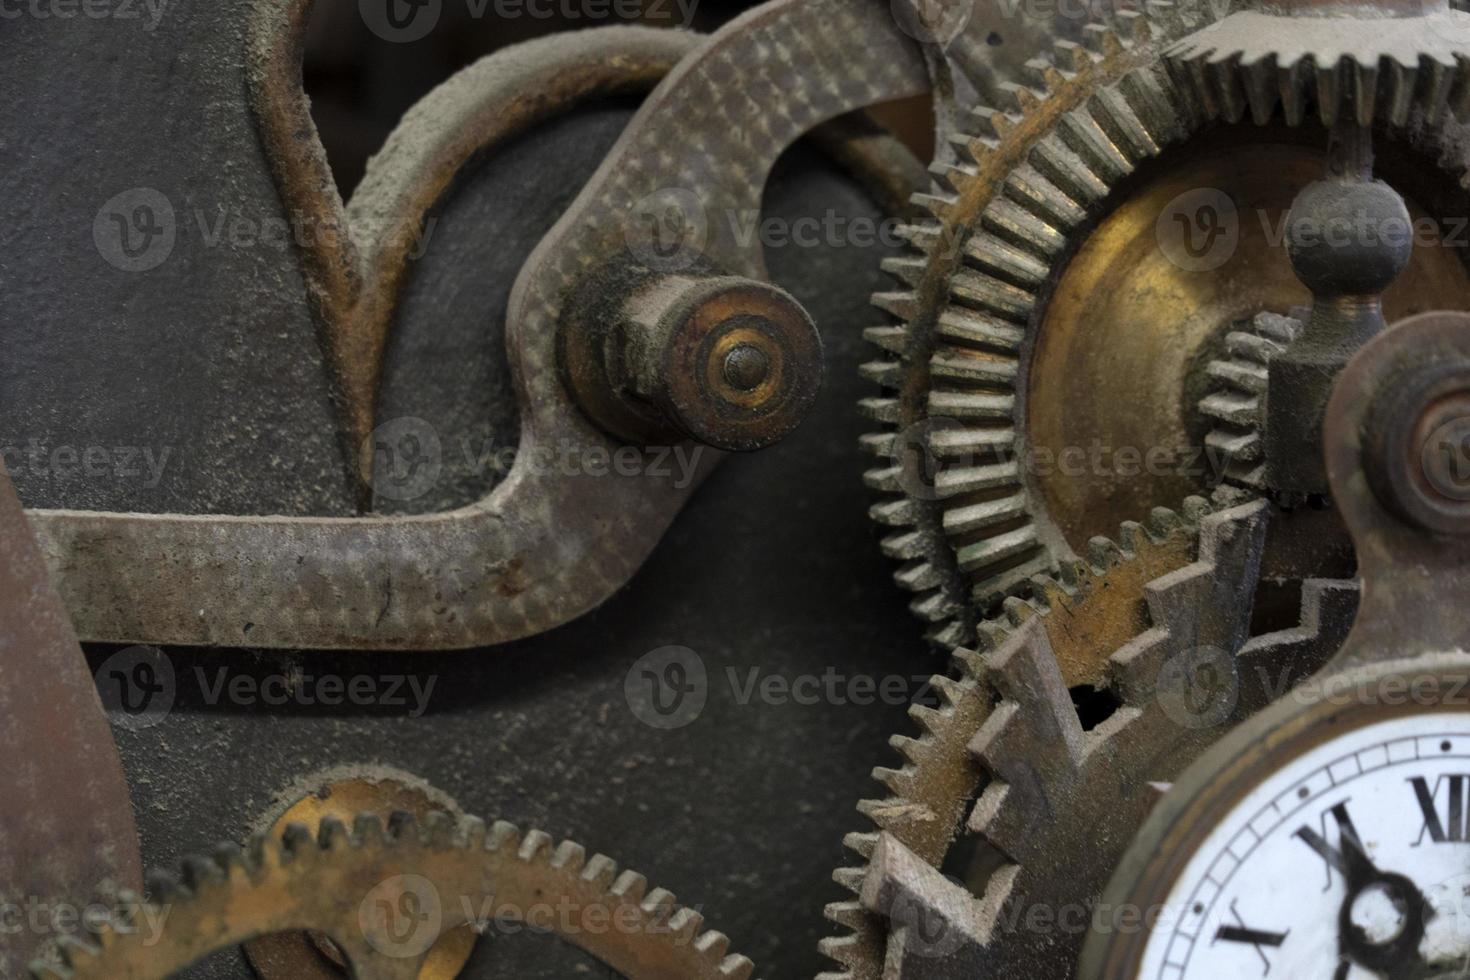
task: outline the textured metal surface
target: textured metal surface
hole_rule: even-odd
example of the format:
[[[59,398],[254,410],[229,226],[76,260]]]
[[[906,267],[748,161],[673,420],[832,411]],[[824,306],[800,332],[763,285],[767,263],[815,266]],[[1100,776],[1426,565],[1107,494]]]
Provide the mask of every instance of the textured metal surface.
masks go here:
[[[0,738],[11,756],[0,801],[0,901],[6,909],[5,940],[0,946],[0,976],[19,976],[30,956],[76,927],[78,911],[123,889],[140,889],[142,876],[137,832],[127,782],[87,663],[49,576],[5,469],[0,466]],[[54,915],[71,914],[70,924]]]
[[[912,233],[913,256],[890,264],[896,286],[875,299],[893,323],[870,334],[884,355],[866,369],[884,391],[862,407],[879,426],[867,444],[880,461],[868,480],[884,497],[873,517],[894,529],[884,546],[902,565],[896,578],[917,596],[912,606],[941,647],[967,642],[977,621],[1007,594],[1025,594],[1032,576],[1086,547],[1087,539],[1147,507],[1205,489],[1210,473],[1186,459],[1204,433],[1184,432],[1191,374],[1240,319],[1302,298],[1280,250],[1271,251],[1252,222],[1240,221],[1240,244],[1214,269],[1189,268],[1161,247],[1155,224],[1171,200],[1192,189],[1270,187],[1242,204],[1242,211],[1276,206],[1283,175],[1309,159],[1279,137],[1235,126],[1258,101],[1265,119],[1280,107],[1288,124],[1309,121],[1287,104],[1305,89],[1264,87],[1236,61],[1209,67],[1164,57],[1172,44],[1215,16],[1201,4],[1156,4],[1086,32],[1086,47],[1061,42],[993,105],[959,121],[954,162],[940,158],[938,188],[923,200],[932,217]],[[1415,190],[1437,182],[1451,188],[1465,171],[1465,154],[1441,112],[1448,89],[1404,83],[1381,120],[1391,142],[1423,158],[1406,176]],[[1127,480],[1105,465],[1059,476],[1056,460],[1100,445],[1183,454],[1185,464]],[[1453,249],[1421,250],[1419,270],[1437,296],[1458,299],[1466,293],[1463,263]],[[1234,160],[1252,160],[1247,145],[1260,142],[1260,159],[1237,168]],[[1425,290],[1408,290],[1403,297],[1416,303]]]
[[[1357,603],[1349,583],[1317,583],[1305,591],[1297,625],[1283,632],[1249,636],[1271,506],[1258,500],[1202,517],[1197,538],[1176,527],[1174,542],[1199,543],[1192,560],[1134,530],[1137,557],[1119,562],[1075,598],[1060,592],[1040,611],[1013,603],[1011,627],[995,631],[982,654],[960,653],[961,680],[944,686],[950,701],[938,713],[919,717],[925,733],[899,745],[909,763],[897,771],[879,770],[893,796],[866,804],[882,832],[851,839],[870,851],[868,867],[856,881],[862,904],[834,908],[834,917],[856,929],[828,943],[846,978],[878,978],[882,963],[915,980],[961,976],[1065,976],[1076,962],[1091,909],[1123,851],[1156,799],[1155,785],[1168,782],[1241,719],[1269,705],[1274,692],[1310,675],[1337,649]],[[1100,715],[1073,701],[1079,682],[1108,693],[1112,705]],[[1145,572],[1172,558],[1177,567],[1150,580]],[[955,862],[967,842],[980,844],[975,856]]]
[[[345,208],[339,197],[302,87],[301,68],[306,29],[316,0],[258,0],[248,39],[252,106],[285,204],[322,232],[302,241],[302,269],[340,402],[342,439],[363,492],[371,485],[375,409],[383,363],[401,293],[416,264],[416,254],[432,236],[431,213],[467,160],[577,102],[649,90],[699,41],[694,34],[645,28],[614,28],[563,34],[519,45],[470,66],[415,105],[399,124]]]
[[[1353,9],[1295,15],[1243,9],[1181,40],[1166,53],[1169,59],[1200,79],[1212,78],[1222,95],[1239,104],[1243,96],[1257,122],[1263,124],[1282,106],[1289,122],[1298,125],[1306,112],[1316,113],[1329,126],[1341,119],[1367,126],[1380,118],[1402,126],[1417,107],[1434,124],[1447,111],[1462,116],[1470,104],[1470,64],[1462,40],[1470,26],[1470,15],[1439,3],[1440,10],[1416,11],[1404,16],[1382,16],[1393,4],[1366,3]]]
[[[243,94],[247,3],[196,2],[108,9],[108,17],[7,15],[0,42],[7,97],[0,106],[0,252],[0,285],[7,299],[0,313],[0,443],[19,496],[26,507],[183,514],[347,515],[353,511],[326,374],[289,237],[278,242],[265,230],[289,227],[290,215],[277,192]]]
[[[1335,503],[1342,512],[1357,549],[1364,602],[1352,632],[1331,667],[1335,670],[1465,648],[1463,585],[1470,577],[1470,524],[1462,511],[1455,521],[1439,525],[1420,523],[1413,509],[1398,507],[1390,488],[1403,482],[1385,478],[1388,468],[1397,468],[1417,481],[1430,453],[1456,452],[1456,466],[1463,466],[1465,445],[1417,444],[1419,419],[1443,402],[1463,397],[1470,388],[1470,316],[1457,312],[1425,314],[1400,322],[1364,347],[1342,373],[1327,409],[1324,433],[1327,468]]]
[[[580,947],[628,980],[749,980],[754,965],[746,957],[729,953],[725,935],[704,929],[702,914],[679,905],[671,892],[649,888],[647,879],[569,841],[557,842],[546,833],[439,814],[423,823],[394,821],[386,828],[376,814],[356,821],[351,829],[335,817],[323,822],[319,836],[264,840],[190,865],[187,882],[158,895],[156,907],[133,912],[134,922],[158,922],[158,931],[126,926],[102,935],[98,946],[70,950],[67,969],[38,971],[37,976],[84,980],[164,980],[210,954],[264,934],[312,929],[330,935],[358,980],[417,980],[435,936],[476,923],[493,930],[511,923],[545,929]]]
[[[906,703],[891,699],[765,703],[759,685],[774,677],[896,678],[905,700],[934,668],[914,668],[921,651],[866,520],[857,416],[867,294],[882,283],[877,262],[892,249],[849,244],[834,248],[777,248],[767,254],[772,278],[811,311],[823,335],[831,376],[808,421],[785,442],[759,454],[729,459],[702,487],[636,577],[604,606],[560,629],[510,645],[493,656],[170,649],[178,693],[172,712],[157,727],[116,732],[137,798],[147,866],[168,868],[222,840],[244,840],[321,782],[322,769],[394,767],[427,780],[474,813],[492,814],[570,838],[617,857],[693,902],[771,977],[811,976],[818,971],[823,901],[840,893],[830,878],[855,801],[870,787],[868,769],[903,722]],[[632,112],[599,105],[542,128],[479,164],[459,193],[477,195],[492,187],[555,188],[565,172],[595,169]],[[671,643],[695,650],[706,665],[710,696],[701,717],[678,731],[653,731],[628,709],[624,684],[639,657]],[[761,215],[786,224],[834,213],[848,221],[880,222],[886,215],[819,153],[804,145],[791,153],[774,174]],[[311,692],[323,677],[403,677],[399,705],[236,704],[227,696],[211,697],[222,673],[247,684],[302,676]],[[564,944],[523,934],[479,947],[464,977],[564,980],[599,968]],[[224,954],[185,974],[191,980],[243,980],[253,975],[241,956]],[[504,243],[527,254],[540,236],[528,227]],[[411,682],[431,692],[420,715]],[[463,430],[445,426],[445,445],[456,443]],[[95,665],[112,651],[92,650]]]
[[[650,193],[682,187],[698,198],[710,220],[704,255],[735,273],[760,276],[759,243],[740,243],[731,216],[758,214],[762,178],[782,149],[819,123],[857,107],[924,91],[929,83],[919,54],[894,28],[882,5],[810,0],[772,4],[736,22],[714,38],[662,85],[570,213],[537,251],[511,296],[507,338],[524,413],[521,451],[510,474],[487,499],[454,513],[393,520],[194,519],[53,512],[33,514],[38,533],[82,636],[94,640],[302,647],[445,648],[497,643],[549,629],[594,607],[625,582],[646,557],[692,488],[660,477],[568,476],[536,463],[529,447],[571,445],[577,452],[618,449],[579,415],[562,389],[554,367],[555,327],[565,293],[582,270],[626,246],[627,218]],[[733,99],[733,85],[750,97]]]

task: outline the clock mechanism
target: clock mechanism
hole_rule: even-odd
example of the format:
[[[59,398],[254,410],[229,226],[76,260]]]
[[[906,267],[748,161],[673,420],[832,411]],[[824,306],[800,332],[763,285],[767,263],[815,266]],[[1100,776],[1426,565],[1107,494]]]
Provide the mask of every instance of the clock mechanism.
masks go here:
[[[1470,14],[1449,0],[1170,0],[1092,5],[936,0],[525,0],[266,0],[154,6],[139,36],[116,4],[0,3],[9,101],[0,342],[0,722],[13,756],[0,792],[0,977],[226,980],[817,976],[821,980],[1188,980],[1282,976],[1362,980],[1470,979],[1470,234]],[[411,99],[428,49],[453,62]],[[361,62],[349,85],[320,58]]]

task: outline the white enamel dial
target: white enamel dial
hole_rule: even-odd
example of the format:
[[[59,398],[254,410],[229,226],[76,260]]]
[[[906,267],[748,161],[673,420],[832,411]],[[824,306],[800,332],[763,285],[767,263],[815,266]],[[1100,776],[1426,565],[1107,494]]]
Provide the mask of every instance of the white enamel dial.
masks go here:
[[[1432,712],[1398,717],[1345,732],[1284,763],[1223,813],[1174,881],[1143,950],[1138,976],[1150,980],[1222,980],[1263,977],[1362,980],[1379,977],[1453,977],[1470,968],[1470,714]]]

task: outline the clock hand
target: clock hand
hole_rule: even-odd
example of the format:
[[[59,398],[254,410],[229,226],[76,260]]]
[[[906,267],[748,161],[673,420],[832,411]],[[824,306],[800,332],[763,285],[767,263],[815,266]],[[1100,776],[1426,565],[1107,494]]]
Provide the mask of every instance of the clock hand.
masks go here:
[[[1370,857],[1355,830],[1349,826],[1342,829],[1341,841],[1342,869],[1347,882],[1347,893],[1339,913],[1340,948],[1343,959],[1336,980],[1345,978],[1351,964],[1355,963],[1380,975],[1392,978],[1421,974],[1424,966],[1419,949],[1430,912],[1429,902],[1413,881],[1403,875],[1380,870]],[[1354,921],[1353,912],[1362,898],[1375,889],[1381,891],[1403,916],[1402,924],[1395,935],[1385,940],[1376,940]]]

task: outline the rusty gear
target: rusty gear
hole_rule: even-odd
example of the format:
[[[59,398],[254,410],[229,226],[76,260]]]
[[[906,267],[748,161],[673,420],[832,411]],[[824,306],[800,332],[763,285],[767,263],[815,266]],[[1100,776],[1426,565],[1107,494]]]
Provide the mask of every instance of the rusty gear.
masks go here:
[[[941,648],[974,643],[976,626],[1007,596],[1030,594],[1036,574],[1051,574],[1094,533],[1143,508],[1209,489],[1210,473],[1182,486],[1178,479],[1047,481],[1028,471],[1029,454],[1052,443],[1073,445],[1074,428],[1202,450],[1208,427],[1189,429],[1203,391],[1191,390],[1192,378],[1236,322],[1266,310],[1284,313],[1306,299],[1284,256],[1248,246],[1237,261],[1255,263],[1228,276],[1192,270],[1187,289],[1175,280],[1146,283],[1154,307],[1138,310],[1139,324],[1099,307],[1124,290],[1111,280],[1068,285],[1104,221],[1140,199],[1138,174],[1166,177],[1180,150],[1219,137],[1226,152],[1270,150],[1263,127],[1247,127],[1243,142],[1222,131],[1251,115],[1299,127],[1319,117],[1300,108],[1339,98],[1333,80],[1365,82],[1368,70],[1307,72],[1301,59],[1285,62],[1294,86],[1264,86],[1255,62],[1218,58],[1185,42],[1216,21],[1201,4],[1150,3],[1144,13],[1120,12],[1112,26],[1092,25],[1082,46],[1061,41],[1051,56],[1031,61],[1025,83],[1004,85],[1005,101],[960,120],[936,166],[937,188],[915,199],[931,216],[908,231],[914,254],[888,263],[900,287],[874,299],[899,322],[867,332],[885,354],[865,370],[885,391],[861,407],[882,428],[864,443],[882,462],[866,476],[868,484],[887,498],[872,509],[875,520],[893,529],[883,549],[902,564],[896,580],[918,596],[911,606]],[[1438,167],[1448,187],[1466,167],[1450,117],[1461,106],[1463,60],[1447,67],[1430,58],[1419,72],[1385,71],[1375,79],[1385,110],[1370,116],[1401,150]],[[1468,287],[1462,262],[1420,252],[1391,314],[1400,317],[1418,305],[1461,306]],[[1117,276],[1134,273],[1101,245],[1087,260]],[[1210,280],[1224,295],[1208,315],[1198,314],[1197,289]],[[1265,165],[1269,183],[1285,186],[1278,172]],[[1134,376],[1135,366],[1147,365],[1151,376]]]
[[[35,966],[33,976],[86,980],[160,980],[216,951],[267,934],[310,930],[326,935],[359,977],[374,980],[413,980],[437,937],[465,925],[493,929],[493,921],[475,922],[480,915],[553,932],[632,980],[749,980],[751,961],[729,953],[725,935],[704,929],[700,914],[677,905],[674,896],[601,856],[588,857],[581,846],[500,822],[487,828],[483,822],[435,814],[420,826],[399,816],[385,828],[377,816],[359,817],[351,831],[334,818],[323,821],[316,837],[297,824],[280,841],[257,839],[248,849],[224,848],[213,858],[187,861],[180,881],[154,885],[153,904],[114,921],[102,930],[95,945],[73,941],[64,948],[65,967]],[[144,925],[162,923],[156,936]]]
[[[1148,531],[1136,525],[1125,529],[1122,547],[1099,543],[1095,556],[1113,558],[1107,565],[1072,569],[1069,589],[1053,583],[1033,602],[1009,601],[1006,617],[982,627],[980,650],[956,653],[955,676],[934,679],[944,703],[936,710],[914,709],[921,737],[894,739],[907,764],[874,771],[889,795],[860,805],[877,830],[849,836],[847,843],[866,863],[835,875],[858,898],[830,906],[827,914],[848,932],[823,943],[840,968],[826,978],[1068,976],[1088,923],[1085,912],[1076,930],[1057,923],[1051,940],[1023,926],[1033,908],[1082,909],[1097,896],[1155,797],[1153,784],[1167,782],[1222,733],[1325,662],[1345,636],[1356,608],[1357,590],[1351,583],[1314,581],[1303,590],[1300,624],[1283,632],[1248,636],[1270,508],[1264,501],[1251,501],[1205,516],[1195,501],[1187,523],[1162,512]],[[1105,691],[1114,710],[1085,730],[1074,696]],[[1201,666],[1233,682],[1196,706],[1186,699]],[[963,886],[945,879],[939,868],[965,877]]]

